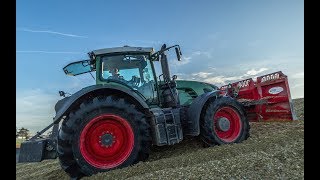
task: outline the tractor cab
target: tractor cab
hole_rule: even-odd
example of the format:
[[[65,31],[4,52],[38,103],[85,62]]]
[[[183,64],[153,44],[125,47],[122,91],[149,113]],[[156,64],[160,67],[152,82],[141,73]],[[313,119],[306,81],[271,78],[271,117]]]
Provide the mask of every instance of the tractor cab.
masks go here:
[[[158,97],[165,91],[167,97],[176,96],[176,97],[172,99],[177,99],[176,91],[173,92],[175,84],[174,80],[171,81],[167,59],[163,51],[166,51],[173,47],[176,47],[176,51],[178,60],[181,58],[181,54],[179,46],[175,46],[167,47],[164,45],[160,51],[154,52],[153,48],[132,47],[128,46],[102,49],[92,51],[88,53],[90,59],[71,63],[64,67],[63,69],[66,75],[74,76],[86,73],[96,72],[96,84],[106,85],[107,84],[114,86],[121,86],[121,88],[127,88],[135,92],[141,96],[147,104],[151,105],[154,104],[159,104],[161,100]],[[163,74],[163,82],[157,82],[157,77],[154,70],[153,61],[159,61],[161,56],[161,63]]]
[[[96,75],[97,79],[97,84],[101,84],[112,83],[123,85],[129,88],[139,92],[142,96],[144,98],[149,101],[152,101],[156,95],[154,90],[156,82],[153,69],[151,65],[150,58],[149,54],[141,54],[127,53],[125,54],[107,55],[103,55],[98,58],[98,62],[97,66],[98,70]]]
[[[69,64],[63,68],[64,72],[68,75],[73,75],[71,76],[79,75],[85,73],[96,71],[96,84],[111,84],[115,86],[119,86],[127,88],[138,92],[138,94],[148,102],[151,103],[156,101],[157,94],[155,90],[156,81],[154,72],[153,67],[151,63],[151,55],[153,51],[153,48],[146,48],[123,46],[125,47],[107,48],[93,51],[89,53],[90,60],[86,60],[75,62]]]
[[[154,50],[151,48],[143,48],[133,47],[123,46],[125,47],[111,48],[107,48],[93,51],[89,53],[90,60],[85,60],[73,62],[65,66],[63,69],[66,75],[74,76],[95,71],[96,70],[97,84],[103,84],[104,81],[112,79],[117,80],[122,79],[122,82],[127,81],[135,81],[136,83],[131,86],[136,88],[140,83],[144,83],[146,79],[150,79],[148,71],[148,66],[151,70],[150,61],[150,55]],[[123,74],[122,76],[118,76],[121,70]],[[113,72],[116,70],[118,72]]]

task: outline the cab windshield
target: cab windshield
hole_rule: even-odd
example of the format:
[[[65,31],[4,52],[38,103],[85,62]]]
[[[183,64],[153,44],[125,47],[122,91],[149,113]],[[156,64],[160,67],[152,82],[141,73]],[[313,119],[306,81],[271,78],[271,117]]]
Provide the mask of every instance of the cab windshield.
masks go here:
[[[109,81],[118,82],[123,83],[132,88],[139,91],[145,98],[150,100],[154,99],[156,95],[154,89],[155,85],[153,73],[149,58],[149,55],[141,54],[129,54],[123,55],[113,55],[112,56],[108,55],[101,58],[101,74],[102,80]]]

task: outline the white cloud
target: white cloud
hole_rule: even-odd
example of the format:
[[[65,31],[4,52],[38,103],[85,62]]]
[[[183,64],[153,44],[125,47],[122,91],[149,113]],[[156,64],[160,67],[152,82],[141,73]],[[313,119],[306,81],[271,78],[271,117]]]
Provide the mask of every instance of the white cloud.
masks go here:
[[[196,55],[201,55],[203,53],[199,51],[196,51],[191,54]]]
[[[192,76],[196,76],[202,78],[206,78],[213,73],[205,72],[200,72],[198,73],[193,73]]]
[[[191,56],[187,56],[183,57],[183,55],[181,61],[177,61],[177,59],[172,59],[168,61],[170,61],[172,66],[180,66],[185,65],[190,63],[192,58]]]
[[[211,77],[204,79],[204,81],[209,83],[214,84],[218,86],[221,86],[227,84],[231,82],[237,81],[243,79],[243,76],[232,76],[228,77],[222,76],[218,76],[214,77]]]
[[[182,58],[186,61],[189,61],[193,58],[191,57],[184,57]]]
[[[188,57],[186,56],[187,57],[182,57],[181,61],[175,61],[177,65],[183,65],[187,64],[191,62],[192,57]]]
[[[203,55],[207,57],[207,58],[211,58],[212,56],[210,52],[204,51],[194,51],[191,56],[198,56]]]
[[[266,57],[260,58],[247,59],[237,65],[240,69],[245,69],[249,67],[256,67],[254,68],[261,67],[268,67],[273,70],[276,70],[291,69],[291,71],[295,70],[292,68],[296,67],[304,69],[303,68],[303,62],[304,58],[303,56],[293,55],[289,55],[285,54],[283,55],[279,55]],[[278,68],[281,67],[281,69]]]
[[[80,38],[87,38],[87,36],[76,35],[74,34],[70,34],[59,32],[48,30],[34,30],[26,28],[18,28],[19,31],[31,32],[36,33],[42,33],[55,34],[63,36],[71,37]]]
[[[300,98],[304,97],[304,72],[294,73],[295,72],[291,72],[285,75],[287,75],[288,76],[289,84],[291,95],[292,98]]]
[[[291,98],[295,99],[296,98],[303,98],[304,96],[304,82],[290,81],[289,79],[289,86],[291,94]]]
[[[300,78],[304,78],[304,72],[301,72],[299,73],[294,74],[293,73],[292,78],[296,78],[296,79]]]
[[[189,55],[184,55],[182,56],[182,60],[180,61],[173,60],[172,63],[173,61],[172,65],[177,66],[185,65],[190,63],[192,58],[193,60],[195,56],[207,56],[205,57],[210,58],[212,57],[211,53],[204,51],[195,51],[190,54],[192,55],[187,56]]]
[[[195,73],[192,73],[191,76],[183,78],[186,79],[191,78],[193,80],[203,81],[209,83],[214,84],[218,86],[221,86],[231,82],[234,82],[246,78],[242,75],[238,76],[226,76],[222,75],[214,76],[214,74],[210,72],[199,72]]]
[[[304,57],[299,55],[291,54],[283,54],[267,56],[255,57],[252,59],[245,59],[242,61],[236,63],[230,64],[235,59],[223,60],[219,60],[217,56],[213,61],[201,55],[204,55],[203,50],[200,51],[194,50],[187,54],[192,57],[191,61],[188,65],[176,70],[176,71],[184,74],[183,76],[179,76],[179,79],[202,81],[204,81],[220,86],[228,83],[232,83],[237,81],[246,79],[251,78],[256,82],[256,77],[274,72],[281,71],[288,76],[291,92],[292,98],[303,97],[304,89],[304,85],[303,79],[304,75],[303,68],[303,61]],[[214,51],[209,51],[213,54]]]
[[[295,84],[291,87],[292,89],[300,87],[304,87],[304,83],[298,83],[300,84]]]
[[[261,68],[258,70],[252,69],[246,72],[246,76],[247,75],[253,76],[258,74],[264,71],[268,70],[268,68]]]
[[[191,76],[183,78],[186,79],[190,78],[194,80],[202,81],[217,85],[217,86],[221,86],[230,83],[250,78],[256,79],[258,73],[259,74],[260,73],[268,70],[268,68],[261,68],[257,70],[253,69],[250,70],[242,74],[240,69],[239,68],[239,72],[235,72],[234,69],[227,68],[218,68],[208,67],[207,71],[203,71],[192,73],[191,72]]]
[[[19,128],[24,127],[30,130],[33,134],[36,132],[41,130],[51,123],[53,118],[55,114],[54,107],[55,103],[62,98],[57,94],[51,94],[44,91],[40,89],[36,89],[34,90],[29,90],[17,91],[16,98],[16,126]]]

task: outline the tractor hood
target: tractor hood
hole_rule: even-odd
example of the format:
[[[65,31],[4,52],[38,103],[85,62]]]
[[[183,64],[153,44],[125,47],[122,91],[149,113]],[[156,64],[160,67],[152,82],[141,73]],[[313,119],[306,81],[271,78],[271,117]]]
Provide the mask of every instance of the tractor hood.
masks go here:
[[[195,81],[181,80],[177,80],[177,88],[178,90],[191,89],[196,92],[198,96],[206,92],[211,92],[209,91],[217,90],[218,88],[218,87],[212,84],[208,83]]]
[[[208,83],[195,81],[179,80],[176,81],[177,85],[177,88],[179,92],[179,99],[181,104],[184,105],[190,105],[193,101],[196,98],[201,95],[205,93],[210,92],[217,90],[218,90],[218,87],[214,85]]]

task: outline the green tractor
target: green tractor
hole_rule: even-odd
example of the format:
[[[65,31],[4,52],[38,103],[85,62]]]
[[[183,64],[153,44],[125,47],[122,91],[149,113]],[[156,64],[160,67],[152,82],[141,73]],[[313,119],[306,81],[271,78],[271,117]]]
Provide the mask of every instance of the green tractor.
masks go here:
[[[159,51],[155,52],[153,48],[133,47],[127,46],[95,50],[88,53],[90,59],[71,63],[63,68],[64,72],[68,75],[74,76],[85,73],[96,71],[96,85],[86,87],[71,95],[62,91],[58,92],[65,98],[58,101],[55,106],[56,115],[53,119],[53,123],[38,133],[28,141],[22,143],[20,151],[19,162],[37,162],[47,159],[59,158],[62,169],[72,178],[79,178],[114,169],[128,166],[147,159],[152,145],[158,146],[173,145],[180,142],[187,136],[199,136],[206,146],[211,146],[232,143],[238,143],[248,138],[250,126],[242,105],[233,98],[224,94],[214,85],[202,82],[179,80],[174,74],[171,78],[166,53],[169,49],[174,48],[179,62],[182,55],[179,44],[168,47],[164,44]],[[154,63],[158,63],[160,60],[162,74],[157,76],[155,70]],[[47,139],[40,136],[52,126],[52,133]]]

